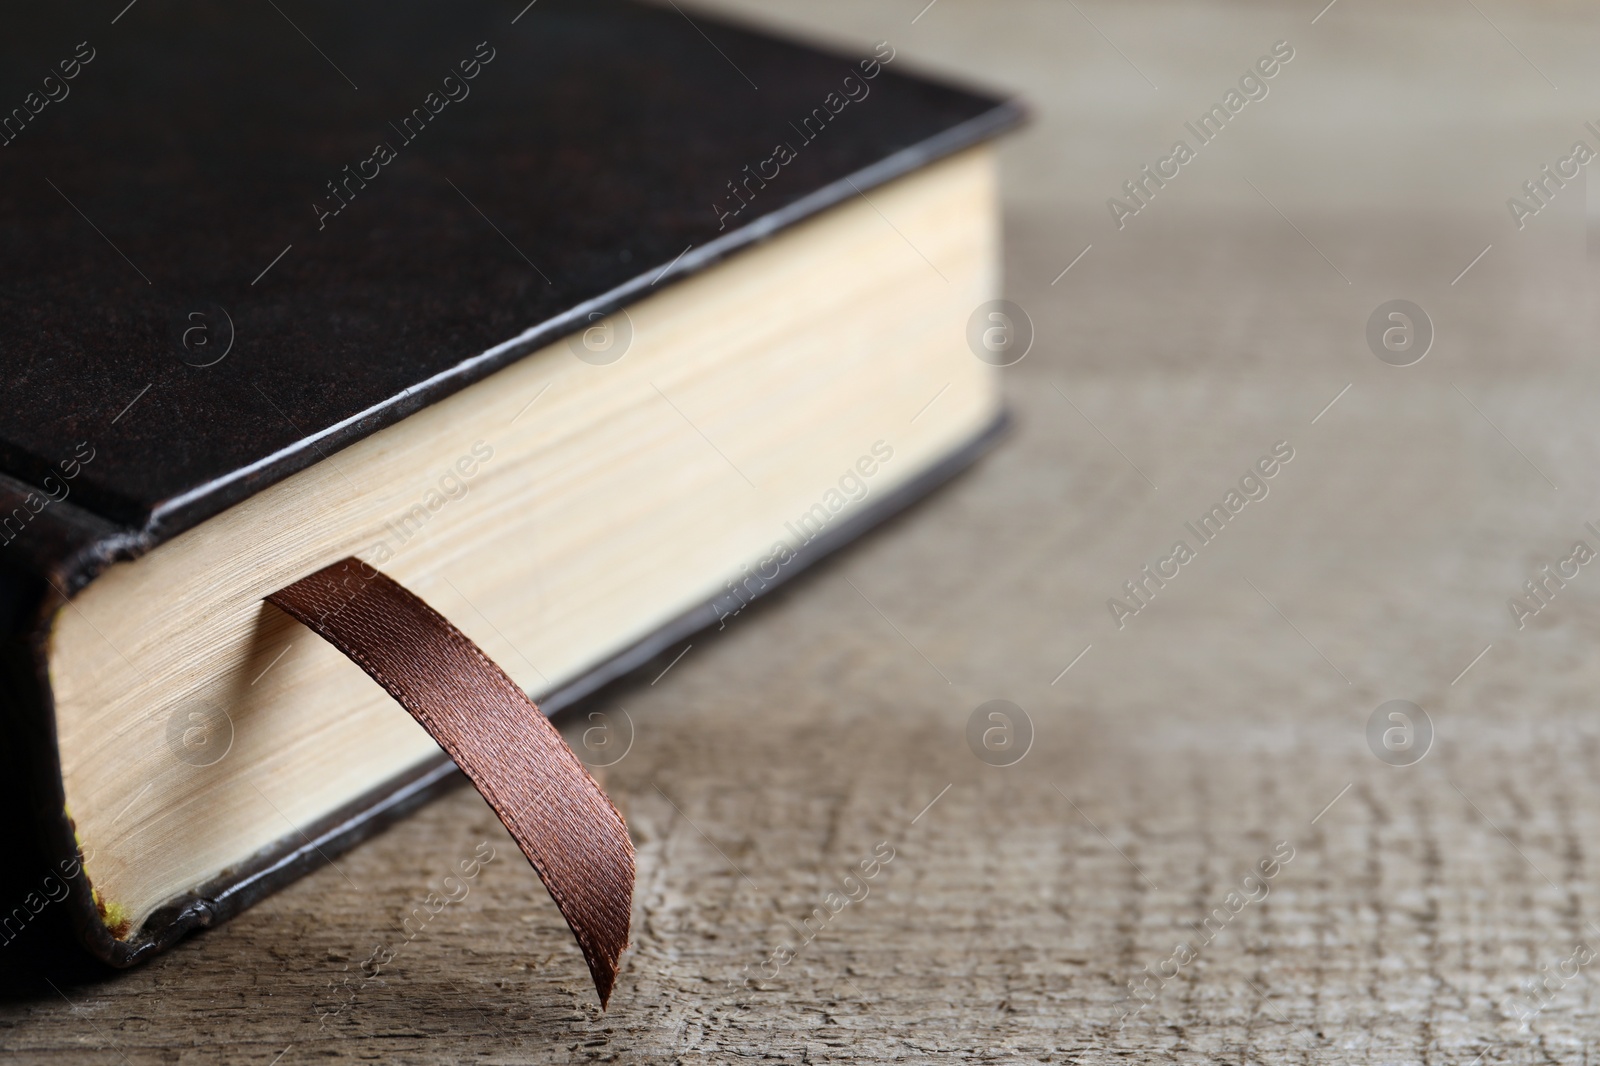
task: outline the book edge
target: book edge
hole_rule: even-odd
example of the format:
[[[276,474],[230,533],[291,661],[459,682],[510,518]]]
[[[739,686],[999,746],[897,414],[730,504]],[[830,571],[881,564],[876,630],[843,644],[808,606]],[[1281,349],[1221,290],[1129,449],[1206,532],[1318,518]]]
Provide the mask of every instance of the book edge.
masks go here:
[[[700,248],[692,248],[667,264],[655,264],[623,284],[583,302],[343,420],[300,439],[271,454],[160,503],[151,512],[137,537],[144,551],[168,540],[243,499],[555,342],[590,321],[590,314],[611,314],[656,291],[662,285],[696,274],[846,200],[998,136],[1024,122],[1027,110],[1016,100],[1005,99],[978,115],[819,188],[784,207],[759,217]]]

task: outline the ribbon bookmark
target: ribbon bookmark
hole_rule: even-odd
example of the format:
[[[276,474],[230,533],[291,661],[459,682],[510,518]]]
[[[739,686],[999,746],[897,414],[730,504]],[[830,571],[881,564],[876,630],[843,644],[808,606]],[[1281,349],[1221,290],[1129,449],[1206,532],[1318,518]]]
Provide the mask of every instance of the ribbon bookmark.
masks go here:
[[[627,946],[635,870],[633,849],[625,821],[556,730],[521,689],[466,636],[411,592],[359,559],[346,558],[270,595],[267,600],[331,643],[384,687],[430,734],[469,777],[519,845],[570,926],[586,959],[603,1009],[613,988],[620,952]]]

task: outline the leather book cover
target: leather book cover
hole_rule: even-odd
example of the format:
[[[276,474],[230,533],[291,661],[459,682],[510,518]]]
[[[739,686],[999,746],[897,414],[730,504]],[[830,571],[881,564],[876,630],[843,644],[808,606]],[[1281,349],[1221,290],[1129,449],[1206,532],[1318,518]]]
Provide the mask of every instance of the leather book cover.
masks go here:
[[[71,885],[65,912],[95,956],[125,966],[248,905],[433,794],[455,772],[447,757],[393,782],[158,914],[131,940],[113,938],[95,912],[63,804],[46,655],[53,617],[113,562],[137,557],[248,497],[616,310],[850,198],[990,137],[1021,119],[1016,104],[911,74],[890,41],[860,55],[838,55],[726,24],[691,10],[610,0],[219,6],[170,0],[34,5],[8,14],[0,46],[0,322],[6,387],[0,391],[0,656],[10,855],[0,899],[22,899],[49,870]],[[999,426],[811,543],[785,579],[955,473],[992,440]],[[539,702],[551,714],[716,618],[693,610]],[[842,79],[871,70],[870,99],[853,99]]]

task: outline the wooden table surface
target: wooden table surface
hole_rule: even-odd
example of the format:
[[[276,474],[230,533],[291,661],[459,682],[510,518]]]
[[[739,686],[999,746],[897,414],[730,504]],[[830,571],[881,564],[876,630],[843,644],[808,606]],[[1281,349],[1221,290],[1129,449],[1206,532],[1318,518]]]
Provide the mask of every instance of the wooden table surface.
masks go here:
[[[634,747],[603,775],[639,844],[635,937],[609,1013],[599,1013],[577,949],[547,897],[476,793],[463,788],[237,919],[120,978],[0,1001],[0,1049],[7,1062],[102,1063],[905,1061],[1267,1063],[1587,1063],[1600,1028],[1600,717],[1600,567],[1580,567],[1540,606],[1523,589],[1582,542],[1600,551],[1594,297],[1600,193],[1571,178],[1519,227],[1506,202],[1600,126],[1600,14],[1576,3],[1324,1],[1105,4],[1104,0],[726,0],[715,7],[855,49],[888,39],[912,63],[1025,93],[1036,121],[1004,149],[1008,291],[1038,328],[1034,351],[1005,374],[1020,428],[1002,449],[947,490],[690,650],[657,685],[651,672],[584,709],[631,717]],[[1295,56],[1119,230],[1106,204],[1281,40]],[[1281,441],[1294,457],[1120,629],[1106,603],[1156,560]],[[1379,361],[1365,339],[1369,316],[1395,298],[1421,305],[1436,335],[1425,359],[1404,368]],[[967,745],[968,719],[991,698],[1022,707],[1035,735],[1020,763],[989,766]],[[398,923],[484,842],[497,858],[409,944]],[[891,859],[791,957],[799,926],[873,853]],[[1427,718],[1388,719],[1392,699],[1412,700]]]

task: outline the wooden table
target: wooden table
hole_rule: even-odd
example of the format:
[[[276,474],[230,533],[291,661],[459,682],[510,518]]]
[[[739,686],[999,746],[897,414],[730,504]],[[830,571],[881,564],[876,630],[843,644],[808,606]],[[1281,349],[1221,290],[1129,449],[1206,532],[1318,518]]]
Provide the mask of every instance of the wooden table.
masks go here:
[[[1600,846],[1599,567],[1582,567],[1520,630],[1507,602],[1581,540],[1598,550],[1594,262],[1583,178],[1568,182],[1520,231],[1505,202],[1600,120],[1596,11],[1573,3],[1374,4],[1140,3],[924,0],[728,0],[717,6],[857,49],[887,38],[913,63],[1024,92],[1038,116],[1006,149],[1007,290],[1038,326],[1035,350],[1006,374],[1020,429],[1004,448],[948,490],[689,651],[657,685],[652,670],[585,709],[631,716],[635,745],[604,777],[639,843],[635,940],[609,1014],[599,1014],[577,950],[549,900],[477,795],[464,788],[245,915],[118,979],[0,1003],[0,1047],[9,1063],[928,1061],[1386,1063],[1589,1062],[1600,1015],[1600,905],[1590,847]],[[1119,230],[1106,204],[1282,39],[1295,56]],[[1368,349],[1367,319],[1394,298],[1419,303],[1437,335],[1422,362],[1397,368]],[[1019,704],[1035,735],[1020,763],[989,766],[967,745],[968,718],[991,698]],[[1185,532],[1282,440],[1294,454],[1210,544]],[[408,945],[398,923],[483,841],[499,856]],[[874,849],[894,857],[825,923],[815,912]],[[1151,595],[1120,630],[1107,603],[1137,577]],[[1422,708],[1434,737],[1419,762],[1421,718],[1372,717],[1394,698]],[[1144,565],[1178,567],[1158,588]],[[1164,565],[1184,537],[1195,558]]]

